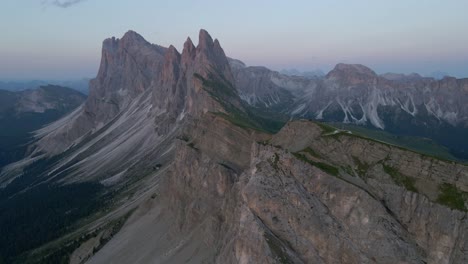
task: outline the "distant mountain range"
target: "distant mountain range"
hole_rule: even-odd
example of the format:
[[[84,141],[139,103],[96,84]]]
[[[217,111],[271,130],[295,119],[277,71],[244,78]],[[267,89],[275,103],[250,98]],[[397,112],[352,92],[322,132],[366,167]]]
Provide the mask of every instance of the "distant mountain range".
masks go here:
[[[321,70],[319,69],[312,71],[300,71],[296,69],[284,69],[279,72],[282,74],[292,76],[300,76],[308,78],[313,78],[322,77],[326,74]]]
[[[231,61],[231,66],[241,98],[253,106],[274,112],[279,112],[289,116],[334,122],[351,123],[385,130],[395,134],[426,137],[431,138],[451,149],[454,155],[464,159],[468,159],[468,142],[465,138],[468,126],[468,79],[457,79],[449,76],[439,80],[418,75],[389,74],[379,75],[367,67],[357,64],[339,64],[325,76],[311,79],[299,76],[291,76],[282,74],[263,67],[247,67]]]
[[[84,94],[88,94],[89,79],[83,78],[84,79],[72,80],[42,80],[20,81],[0,81],[0,89],[2,90],[15,91],[19,91],[38,88],[41,86],[49,85],[56,85],[64,87],[68,87],[78,91]]]

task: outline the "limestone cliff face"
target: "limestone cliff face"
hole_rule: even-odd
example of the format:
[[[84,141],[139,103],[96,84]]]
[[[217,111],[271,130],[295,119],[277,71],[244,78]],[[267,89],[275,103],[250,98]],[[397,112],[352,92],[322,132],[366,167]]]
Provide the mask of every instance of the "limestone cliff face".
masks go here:
[[[174,122],[182,120],[185,115],[192,115],[196,116],[209,111],[214,112],[222,112],[223,108],[207,92],[203,87],[203,82],[210,80],[230,86],[234,83],[229,64],[222,48],[217,40],[213,41],[211,37],[205,30],[200,30],[199,43],[196,48],[189,37],[184,45],[184,49],[181,54],[172,46],[166,48],[149,43],[139,35],[132,31],[127,32],[121,39],[112,38],[105,40],[103,44],[101,64],[96,78],[90,81],[90,94],[84,106],[72,115],[43,130],[38,133],[39,141],[33,155],[36,153],[57,154],[73,144],[77,144],[107,125],[119,119],[133,107],[136,102],[147,104],[149,114],[154,120],[158,134],[167,134],[173,127]],[[230,88],[235,95],[237,93],[234,88]]]
[[[111,38],[107,39],[103,42],[101,62],[97,77],[90,82],[90,89],[89,98],[86,103],[85,112],[90,115],[95,123],[102,122],[107,122],[127,106],[132,100],[145,91],[148,90],[152,81],[158,78],[164,61],[165,48],[148,43],[146,40],[135,32],[129,31],[120,39]]]
[[[134,31],[128,31],[121,39],[111,38],[104,41],[102,47],[102,56],[99,71],[96,77],[90,81],[90,88],[89,95],[84,105],[78,110],[46,129],[38,132],[39,141],[34,153],[45,153],[49,155],[58,154],[73,144],[87,136],[97,131],[116,118],[120,114],[128,110],[132,103],[144,94],[149,92],[153,80],[158,79],[164,60],[165,48],[149,43]]]
[[[181,55],[172,45],[166,52],[162,71],[157,85],[153,85],[153,104],[157,111],[165,114],[158,117],[157,122],[161,122],[161,120],[174,120],[178,117],[189,115],[198,116],[209,111],[214,112],[224,111],[217,101],[212,99],[202,85],[205,80],[214,80],[229,84],[233,84],[233,79],[229,64],[223,50],[220,45],[218,40],[213,41],[211,37],[205,30],[201,30],[199,36],[199,43],[196,48],[189,37],[184,44],[184,48]]]
[[[179,202],[177,208],[184,218],[180,222],[184,232],[190,233],[197,222],[209,219],[217,227],[200,236],[214,238],[208,240],[218,253],[210,261],[218,263],[414,263],[462,263],[466,262],[467,230],[466,210],[452,209],[438,201],[442,185],[447,184],[455,186],[461,192],[466,192],[468,175],[468,170],[466,166],[438,160],[395,147],[353,136],[346,133],[329,134],[314,123],[300,121],[289,124],[265,145],[250,141],[251,149],[249,166],[233,167],[219,165],[235,161],[238,156],[232,152],[227,156],[216,155],[209,146],[204,146],[206,141],[196,137],[194,147],[180,146],[176,158],[179,166],[170,177],[172,184],[168,196],[173,197],[172,204]],[[217,146],[220,150],[233,148],[219,142]],[[237,145],[246,145],[250,142],[237,139]]]
[[[390,225],[394,231],[398,229],[400,239],[409,243],[405,248],[413,248],[420,259],[430,263],[462,263],[466,261],[468,256],[464,252],[467,245],[467,232],[466,209],[468,204],[465,196],[461,206],[463,210],[454,210],[439,204],[443,185],[450,185],[455,187],[452,192],[457,189],[461,193],[466,193],[468,185],[468,168],[464,165],[439,160],[395,147],[372,141],[367,140],[345,133],[325,133],[317,126],[308,122],[300,121],[289,124],[272,140],[272,144],[278,144],[294,152],[299,152],[307,146],[307,158],[317,163],[326,161],[341,168],[339,173],[334,177],[349,187],[353,186],[365,192],[368,198],[364,199],[351,198],[345,204],[343,200],[336,209],[343,210],[348,207],[347,217],[354,217],[354,221],[361,221],[359,230],[365,226],[372,225],[372,218],[379,215],[375,209],[368,211],[369,207],[362,204],[364,200],[374,200],[379,207],[386,208],[382,215],[396,223]],[[341,189],[339,193],[332,194],[322,189],[321,185],[316,185],[314,189],[323,193],[326,203],[334,203],[348,191]],[[302,137],[302,143],[295,140],[299,131],[303,132],[308,131],[308,137]],[[368,236],[379,233],[371,231]],[[377,223],[383,223],[381,218]],[[371,229],[377,230],[378,226]]]

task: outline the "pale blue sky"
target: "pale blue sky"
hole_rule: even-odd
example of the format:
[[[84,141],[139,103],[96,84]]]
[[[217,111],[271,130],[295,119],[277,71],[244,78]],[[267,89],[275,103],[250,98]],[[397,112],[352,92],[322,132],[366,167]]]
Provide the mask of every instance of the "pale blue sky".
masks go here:
[[[263,65],[273,69],[294,68],[305,70],[320,68],[327,72],[338,62],[365,64],[380,73],[389,72],[417,72],[425,74],[438,70],[444,71],[458,77],[468,77],[468,0],[396,0],[392,1],[376,0],[292,0],[288,1],[262,0],[239,0],[235,1],[207,0],[178,1],[172,0],[2,0],[0,4],[0,79],[63,79],[95,76],[99,64],[102,39],[112,36],[120,37],[129,29],[137,31],[150,42],[166,46],[173,44],[180,50],[188,35],[197,43],[198,30],[205,27],[214,38],[219,39],[227,55],[244,61],[249,65]],[[53,4],[67,2],[78,2],[65,8]]]

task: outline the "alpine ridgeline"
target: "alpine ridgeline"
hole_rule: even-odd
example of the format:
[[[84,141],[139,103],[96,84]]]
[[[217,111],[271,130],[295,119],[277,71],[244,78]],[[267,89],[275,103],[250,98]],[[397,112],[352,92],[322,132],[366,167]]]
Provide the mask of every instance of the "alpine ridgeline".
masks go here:
[[[19,211],[30,218],[1,217],[2,225],[11,224],[2,234],[1,256],[8,261],[26,263],[279,263],[466,263],[468,259],[468,167],[454,162],[441,160],[365,138],[322,124],[302,120],[289,122],[278,132],[278,122],[269,119],[267,113],[246,103],[262,102],[269,106],[295,101],[305,84],[294,76],[282,81],[294,88],[287,90],[277,85],[266,91],[262,87],[283,76],[274,73],[252,83],[244,78],[270,73],[265,68],[255,68],[252,75],[242,73],[243,64],[231,65],[219,43],[201,29],[197,47],[188,38],[181,54],[173,47],[166,48],[150,44],[134,32],[129,32],[121,39],[104,40],[101,65],[97,77],[91,81],[89,97],[84,105],[66,117],[38,131],[26,158],[5,168],[0,177],[3,216]],[[14,246],[10,242],[39,222],[41,230],[50,231],[43,237],[37,234],[26,243],[18,238]],[[341,85],[331,72],[324,80],[319,82],[308,99],[331,83]],[[366,77],[373,72],[357,66],[354,70]],[[38,203],[41,192],[47,192],[47,197]],[[352,77],[350,81],[359,83],[362,78]],[[372,88],[377,97],[379,89]],[[4,211],[9,205],[15,209]]]
[[[259,108],[282,113],[289,116],[334,122],[350,123],[384,130],[399,135],[428,137],[449,148],[454,155],[462,159],[468,159],[468,141],[464,139],[468,131],[468,79],[458,79],[451,77],[446,77],[440,80],[422,77],[417,74],[406,75],[386,74],[380,76],[370,69],[362,65],[356,64],[339,64],[324,77],[308,78],[281,74],[263,67],[247,67],[240,61],[231,59],[230,61],[241,98],[251,105]]]

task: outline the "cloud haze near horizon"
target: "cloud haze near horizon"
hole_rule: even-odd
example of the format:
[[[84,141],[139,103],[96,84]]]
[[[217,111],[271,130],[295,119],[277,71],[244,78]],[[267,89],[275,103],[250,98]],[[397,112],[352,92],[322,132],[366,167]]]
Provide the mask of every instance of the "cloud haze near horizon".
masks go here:
[[[276,70],[296,68],[303,71],[321,69],[326,72],[339,62],[364,64],[379,73],[392,72],[429,74],[438,71],[447,72],[457,77],[468,77],[468,34],[468,16],[464,13],[468,8],[468,1],[458,0],[449,1],[429,0],[422,2],[413,0],[381,1],[366,0],[344,1],[335,0],[321,1],[297,0],[294,5],[290,2],[269,0],[224,2],[214,0],[186,1],[178,0],[139,0],[137,5],[134,1],[122,0],[4,0],[0,5],[0,29],[3,33],[0,49],[0,79],[56,79],[92,77],[96,74],[100,59],[101,42],[111,36],[120,37],[129,29],[134,30],[151,42],[165,46],[172,44],[180,50],[187,36],[191,36],[196,41],[199,28],[206,28],[213,37],[219,39],[227,55],[241,60],[250,65],[262,65]],[[42,8],[47,5],[56,8]]]
[[[87,0],[52,0],[54,1],[48,0],[44,0],[43,3],[43,5],[52,5],[63,8],[67,8],[74,5],[78,4],[78,3],[86,1]]]

